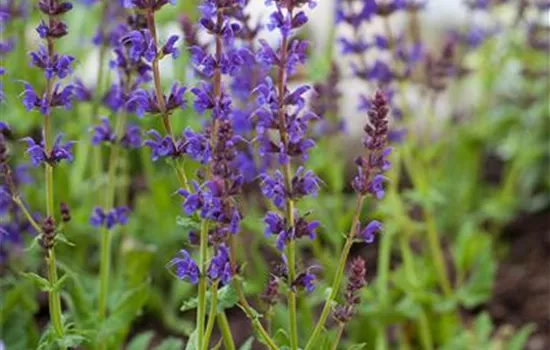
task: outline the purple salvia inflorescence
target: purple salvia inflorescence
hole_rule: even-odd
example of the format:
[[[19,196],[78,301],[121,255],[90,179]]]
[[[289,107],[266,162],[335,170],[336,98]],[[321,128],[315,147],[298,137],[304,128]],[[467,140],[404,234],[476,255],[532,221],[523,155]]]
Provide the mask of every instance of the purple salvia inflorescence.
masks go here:
[[[388,135],[388,121],[387,117],[390,111],[386,97],[382,92],[378,91],[371,101],[371,108],[368,114],[369,119],[364,129],[367,135],[364,140],[364,145],[367,150],[367,154],[359,157],[355,160],[358,170],[352,184],[358,195],[363,196],[370,194],[378,199],[382,199],[385,195],[384,184],[386,178],[382,175],[389,170],[391,165],[388,159],[393,148],[386,146]],[[383,229],[382,224],[374,219],[363,230],[357,229],[359,238],[368,243],[373,243],[375,235]]]
[[[275,9],[269,17],[268,30],[279,32],[281,39],[279,47],[274,49],[265,40],[260,40],[256,58],[267,69],[275,68],[277,73],[275,82],[269,75],[255,89],[257,108],[252,115],[257,135],[260,156],[274,155],[283,169],[275,171],[272,175],[266,172],[260,175],[262,193],[275,204],[277,208],[286,213],[285,217],[275,212],[268,212],[264,219],[266,226],[266,235],[277,235],[276,244],[279,251],[284,251],[289,244],[295,240],[304,237],[314,238],[319,222],[306,220],[307,214],[301,216],[298,210],[292,208],[295,202],[306,196],[317,194],[321,181],[314,173],[300,166],[296,172],[292,172],[292,163],[308,160],[308,152],[316,143],[307,135],[310,122],[320,119],[317,115],[306,109],[306,95],[312,89],[307,85],[301,85],[291,89],[288,85],[288,79],[296,70],[298,65],[305,64],[307,43],[293,37],[294,31],[302,27],[309,20],[302,8],[306,5],[312,8],[316,5],[316,1],[300,0],[266,1],[266,5],[275,5]],[[303,289],[309,292],[314,289],[315,275],[307,268],[304,272],[294,275],[287,283],[296,291]],[[288,261],[283,254],[284,265],[295,264],[294,260]],[[289,271],[294,271],[296,266],[289,266]]]
[[[41,94],[37,92],[30,84],[26,83],[24,93],[23,104],[27,110],[37,109],[43,114],[48,116],[51,112],[51,108],[62,106],[66,108],[70,108],[70,101],[73,95],[73,88],[71,83],[62,88],[60,82],[53,85],[55,77],[60,81],[67,77],[72,71],[72,65],[74,58],[70,56],[60,54],[53,51],[53,41],[67,35],[67,26],[59,18],[60,15],[64,14],[72,9],[72,4],[68,2],[64,2],[56,0],[41,0],[38,4],[40,11],[48,17],[47,21],[42,20],[36,29],[37,33],[46,42],[36,51],[30,52],[31,64],[43,70],[47,82],[45,91]]]
[[[193,107],[200,114],[210,113],[211,121],[205,124],[203,130],[197,132],[187,129],[182,136],[182,147],[185,154],[207,166],[207,178],[203,184],[192,183],[193,189],[181,189],[177,192],[184,198],[182,207],[187,215],[198,213],[201,218],[211,222],[207,240],[214,245],[217,253],[208,267],[207,274],[211,282],[218,280],[222,285],[228,283],[236,269],[231,262],[225,243],[229,235],[239,233],[242,215],[234,198],[240,193],[244,180],[239,165],[239,150],[237,145],[245,140],[235,133],[235,115],[230,96],[223,83],[222,75],[235,75],[244,63],[249,62],[253,57],[248,49],[233,46],[237,32],[242,28],[234,18],[228,15],[244,5],[244,1],[218,0],[205,0],[200,7],[202,16],[199,21],[200,27],[213,37],[214,53],[209,53],[207,45],[195,45],[190,48],[192,62],[197,75],[206,80],[190,90],[194,96]],[[187,28],[186,41],[194,40],[192,28]]]
[[[345,297],[345,304],[336,306],[332,316],[339,322],[346,323],[350,321],[354,314],[357,306],[360,302],[360,296],[358,293],[366,284],[366,269],[365,262],[360,256],[352,260],[348,273],[348,282],[346,286]]]

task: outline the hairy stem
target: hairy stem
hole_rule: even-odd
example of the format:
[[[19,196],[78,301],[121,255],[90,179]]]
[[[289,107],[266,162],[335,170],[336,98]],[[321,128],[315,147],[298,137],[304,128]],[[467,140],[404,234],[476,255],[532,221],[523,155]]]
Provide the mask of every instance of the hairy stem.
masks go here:
[[[352,226],[341,253],[339,263],[331,287],[331,292],[325,303],[318,321],[311,336],[306,345],[305,350],[313,349],[316,341],[322,330],[331,310],[332,303],[335,299],[339,292],[341,282],[343,277],[348,256],[354,241],[360,222],[360,216],[362,209],[365,196],[360,195],[357,199],[355,214],[352,222]]]

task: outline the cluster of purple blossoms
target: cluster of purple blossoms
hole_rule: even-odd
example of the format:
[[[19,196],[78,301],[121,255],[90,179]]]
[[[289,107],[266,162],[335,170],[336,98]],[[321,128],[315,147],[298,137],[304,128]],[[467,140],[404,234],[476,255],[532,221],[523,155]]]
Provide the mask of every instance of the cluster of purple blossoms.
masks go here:
[[[308,19],[302,7],[306,5],[313,9],[317,2],[305,0],[292,1],[267,1],[266,5],[276,5],[269,18],[268,29],[279,33],[281,38],[279,47],[273,48],[266,41],[260,40],[260,46],[255,58],[267,69],[276,69],[276,81],[268,76],[254,91],[258,107],[252,115],[257,135],[260,156],[275,155],[283,171],[276,170],[272,175],[266,171],[260,175],[262,193],[280,210],[285,212],[285,216],[275,212],[268,212],[264,219],[266,226],[266,235],[277,235],[277,249],[284,251],[292,241],[302,237],[314,238],[320,222],[307,220],[308,213],[302,215],[296,210],[291,210],[290,204],[306,196],[317,194],[321,181],[314,173],[299,166],[296,172],[292,172],[292,163],[304,161],[308,158],[308,152],[316,143],[308,136],[308,129],[312,121],[319,120],[318,116],[306,108],[306,93],[310,92],[310,86],[302,85],[292,90],[288,87],[288,79],[296,70],[298,66],[305,63],[307,56],[307,43],[293,37],[293,33],[307,23]],[[287,283],[295,290],[304,289],[310,292],[314,287],[315,275],[307,268],[305,271],[294,276]],[[286,260],[283,254],[284,264],[295,263]]]
[[[298,217],[297,214],[293,225],[288,225],[288,220],[277,213],[269,211],[264,218],[264,222],[266,225],[265,234],[266,238],[272,235],[277,235],[277,248],[281,251],[283,251],[288,242],[298,238],[307,237],[313,240],[316,236],[316,229],[320,226],[320,222],[316,220],[311,221],[307,221],[305,217]]]
[[[378,199],[382,199],[385,195],[384,184],[386,179],[382,174],[389,170],[391,165],[388,158],[393,148],[386,146],[388,135],[388,115],[390,110],[387,99],[383,93],[378,90],[371,102],[371,108],[368,113],[369,120],[364,129],[367,135],[364,140],[364,145],[367,150],[367,155],[358,157],[355,162],[357,166],[358,170],[352,184],[358,195],[363,196],[370,194]],[[362,230],[358,230],[358,234],[361,239],[368,243],[374,242],[374,235],[382,230],[382,224],[374,219]]]
[[[134,125],[127,126],[126,130],[123,136],[118,141],[115,132],[111,126],[108,118],[101,118],[101,124],[97,125],[92,128],[93,131],[92,142],[93,145],[98,145],[103,143],[113,144],[119,142],[124,148],[133,149],[141,147],[142,143],[141,132],[140,128]]]
[[[72,4],[68,2],[41,0],[38,4],[39,10],[48,17],[48,21],[42,21],[36,29],[37,33],[45,41],[45,45],[41,45],[37,51],[30,52],[31,64],[43,70],[47,81],[46,88],[42,95],[37,93],[31,84],[26,83],[24,93],[23,104],[27,110],[37,109],[43,114],[48,116],[51,112],[51,108],[62,106],[68,109],[73,95],[73,86],[69,84],[62,88],[59,82],[53,86],[54,78],[56,78],[60,81],[67,77],[72,71],[72,64],[74,61],[74,57],[60,54],[53,52],[53,42],[67,34],[67,25],[59,19],[59,16],[64,14],[72,9]]]
[[[104,211],[102,208],[98,207],[94,208],[92,215],[90,219],[90,224],[95,227],[105,227],[109,230],[116,226],[117,224],[122,225],[126,225],[128,222],[128,215],[130,211],[128,207],[122,206],[124,207],[118,207],[108,211]]]
[[[31,161],[34,166],[38,166],[44,163],[54,166],[64,160],[68,162],[73,162],[73,147],[75,143],[74,141],[69,141],[63,144],[62,141],[62,134],[58,134],[53,145],[49,151],[47,151],[43,139],[40,143],[36,143],[30,136],[23,139],[28,145],[27,153],[30,157]]]

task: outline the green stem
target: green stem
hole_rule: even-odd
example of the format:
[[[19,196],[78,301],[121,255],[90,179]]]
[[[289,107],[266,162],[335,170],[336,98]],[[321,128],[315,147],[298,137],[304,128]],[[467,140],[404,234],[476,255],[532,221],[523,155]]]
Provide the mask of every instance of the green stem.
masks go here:
[[[345,327],[345,323],[340,322],[338,328],[337,333],[334,341],[331,347],[332,350],[337,350]]]
[[[289,312],[290,324],[291,338],[290,336],[291,344],[291,349],[298,349],[298,345],[297,322],[297,317],[296,312],[297,308],[296,295],[293,291],[289,291],[288,296],[288,302]]]
[[[220,330],[225,348],[227,350],[235,350],[236,348],[227,317],[225,313],[224,312],[220,312],[217,316],[218,327]]]
[[[429,248],[432,259],[434,263],[439,282],[444,293],[447,297],[452,295],[452,287],[447,273],[445,261],[440,242],[438,235],[436,224],[433,215],[430,211],[425,209],[424,212],[427,228],[427,235]]]
[[[51,290],[48,294],[51,320],[53,324],[57,339],[63,338],[64,334],[60,296],[59,291],[55,290]],[[46,200],[47,212],[47,217],[54,218],[54,191],[53,168],[50,164],[45,163]],[[52,286],[57,285],[57,272],[54,247],[50,248],[47,253],[48,277]],[[52,149],[52,140],[53,134],[52,132],[51,117],[50,113],[44,116],[44,144],[46,154],[50,154]],[[50,103],[52,98],[54,79],[46,79],[46,90],[45,88],[47,102]],[[47,37],[47,50],[50,60],[54,55],[54,45],[53,38]],[[50,14],[49,18],[50,26],[54,19]]]
[[[56,336],[59,339],[63,338],[64,334],[64,330],[62,318],[62,313],[59,293],[56,289],[55,291],[49,291],[49,302],[52,324],[53,324]],[[48,269],[48,277],[52,286],[56,286],[58,281],[56,265],[55,253],[53,248],[48,251],[47,263]]]
[[[198,286],[198,294],[197,317],[197,324],[198,346],[201,350],[204,342],[203,338],[204,334],[204,323],[206,315],[206,295],[207,287],[206,272],[207,248],[208,224],[207,220],[203,220],[201,224],[199,259],[200,276]]]
[[[12,199],[19,207],[25,216],[27,220],[36,231],[38,233],[42,232],[42,228],[40,226],[32,216],[18,195],[13,195]]]
[[[389,300],[388,285],[390,268],[391,252],[393,236],[393,233],[386,232],[382,237],[378,259],[378,264],[377,281],[378,293],[381,300],[385,307],[389,307]]]
[[[218,297],[217,299],[218,285],[217,281],[211,286],[211,306],[205,333],[202,346],[200,349],[204,350],[208,350],[208,348],[215,320],[216,320]]]
[[[347,259],[355,238],[364,201],[365,196],[358,196],[357,201],[355,215],[352,224],[351,232],[347,238],[341,253],[338,267],[331,286],[331,292],[325,303],[318,321],[311,336],[306,345],[305,350],[313,349],[316,341],[322,330],[331,310],[332,303],[335,299],[339,292],[341,282],[343,277]]]
[[[99,320],[105,319],[107,307],[109,282],[110,275],[112,235],[110,230],[103,226],[101,233],[101,242],[100,249],[101,253],[100,268],[100,285],[98,306]],[[119,158],[120,147],[116,141],[111,146],[111,152],[109,162],[107,185],[104,200],[104,210],[107,211],[113,208],[115,199],[116,181],[116,176]],[[121,139],[124,132],[127,116],[124,112],[116,119],[115,133],[117,141]]]
[[[418,321],[419,332],[420,334],[420,339],[422,346],[423,350],[432,350],[434,349],[433,340],[429,323],[429,321],[424,310],[422,310],[421,314]]]
[[[271,350],[277,350],[279,349],[273,340],[263,326],[260,321],[258,312],[251,307],[248,303],[238,279],[234,279],[233,285],[237,292],[239,299],[239,305],[246,315],[251,321],[253,326],[258,332],[265,343]]]

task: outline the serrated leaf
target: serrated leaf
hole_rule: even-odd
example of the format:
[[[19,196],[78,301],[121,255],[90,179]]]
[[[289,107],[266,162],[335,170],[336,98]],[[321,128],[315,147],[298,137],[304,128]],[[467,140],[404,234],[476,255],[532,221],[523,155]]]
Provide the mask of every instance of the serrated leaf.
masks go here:
[[[162,343],[155,347],[154,350],[179,350],[183,348],[183,342],[181,339],[175,338],[171,338],[165,339]]]
[[[50,291],[52,288],[50,281],[34,273],[30,272],[26,273],[22,273],[22,275],[30,280],[40,288],[40,290],[45,291]]]
[[[197,329],[195,329],[191,334],[186,345],[185,350],[197,350],[198,348]]]
[[[149,344],[154,336],[154,332],[152,331],[148,331],[139,334],[136,336],[132,338],[126,349],[127,350],[146,350],[149,348]]]
[[[218,307],[217,305],[218,312],[222,312],[226,309],[230,308],[236,305],[239,299],[238,295],[236,291],[232,285],[227,285],[223,287],[218,291]],[[207,305],[209,301],[207,298]]]

